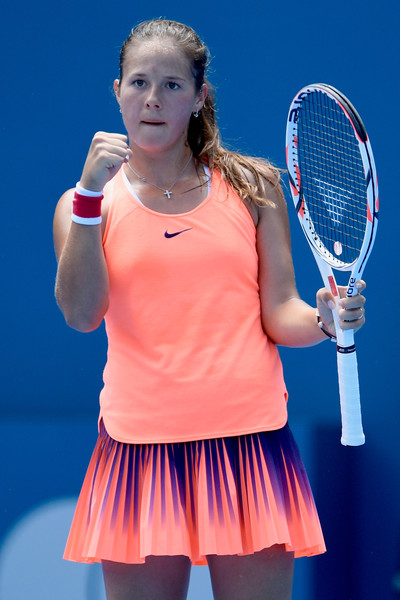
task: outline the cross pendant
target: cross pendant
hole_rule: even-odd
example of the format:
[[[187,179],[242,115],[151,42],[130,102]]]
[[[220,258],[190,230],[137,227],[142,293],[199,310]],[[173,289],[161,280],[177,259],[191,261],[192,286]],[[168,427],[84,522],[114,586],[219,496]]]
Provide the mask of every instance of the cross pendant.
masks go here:
[[[171,198],[172,192],[168,190],[165,190],[164,195],[166,195],[168,198],[169,199]]]

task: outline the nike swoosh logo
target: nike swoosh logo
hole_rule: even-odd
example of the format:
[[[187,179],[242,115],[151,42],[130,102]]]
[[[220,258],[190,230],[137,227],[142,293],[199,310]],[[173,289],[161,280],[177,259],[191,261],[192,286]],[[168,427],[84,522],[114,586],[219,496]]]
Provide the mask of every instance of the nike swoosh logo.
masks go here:
[[[168,231],[165,231],[164,236],[167,238],[171,238],[181,234],[182,233],[190,230],[193,228],[189,228],[173,233],[168,233]]]

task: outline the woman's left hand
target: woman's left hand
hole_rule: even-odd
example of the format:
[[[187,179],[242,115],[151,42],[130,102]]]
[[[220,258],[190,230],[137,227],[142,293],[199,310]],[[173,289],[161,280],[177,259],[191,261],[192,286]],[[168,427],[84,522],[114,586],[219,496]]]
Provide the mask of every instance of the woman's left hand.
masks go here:
[[[344,330],[352,329],[355,331],[359,330],[365,323],[365,312],[364,305],[366,300],[362,293],[366,286],[365,282],[361,280],[356,283],[356,287],[359,293],[357,295],[346,298],[347,287],[343,286],[338,286],[339,293],[341,298],[338,302],[338,310],[339,326]],[[326,288],[322,288],[317,293],[317,306],[320,317],[325,329],[326,329],[335,336],[335,325],[332,312],[335,308],[335,302],[334,297],[330,291]]]

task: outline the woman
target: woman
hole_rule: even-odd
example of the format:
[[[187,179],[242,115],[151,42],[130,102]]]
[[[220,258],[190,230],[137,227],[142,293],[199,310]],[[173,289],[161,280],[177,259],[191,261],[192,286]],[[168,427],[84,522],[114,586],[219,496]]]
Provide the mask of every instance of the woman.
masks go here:
[[[137,25],[121,48],[120,77],[113,85],[128,135],[99,132],[93,138],[79,183],[62,197],[55,213],[54,234],[58,263],[56,298],[69,326],[85,332],[97,328],[105,317],[108,340],[108,355],[100,401],[99,437],[81,493],[64,557],[72,560],[102,563],[108,600],[186,598],[191,564],[208,564],[215,599],[290,599],[294,557],[321,553],[326,549],[304,468],[287,424],[287,395],[276,345],[299,346],[315,345],[335,333],[332,294],[324,288],[317,292],[317,310],[300,300],[295,286],[286,209],[277,171],[268,163],[224,150],[220,143],[211,89],[206,77],[207,49],[191,28],[173,21],[155,20]],[[340,326],[357,330],[364,324],[364,297],[342,298],[339,310]]]

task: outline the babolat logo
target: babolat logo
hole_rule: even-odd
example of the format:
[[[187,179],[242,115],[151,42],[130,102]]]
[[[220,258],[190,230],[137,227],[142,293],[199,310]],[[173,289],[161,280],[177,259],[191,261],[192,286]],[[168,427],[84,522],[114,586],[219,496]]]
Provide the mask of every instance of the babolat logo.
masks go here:
[[[349,283],[346,295],[349,297],[351,297],[353,296],[355,291],[355,287],[356,279],[353,277],[351,277]]]

